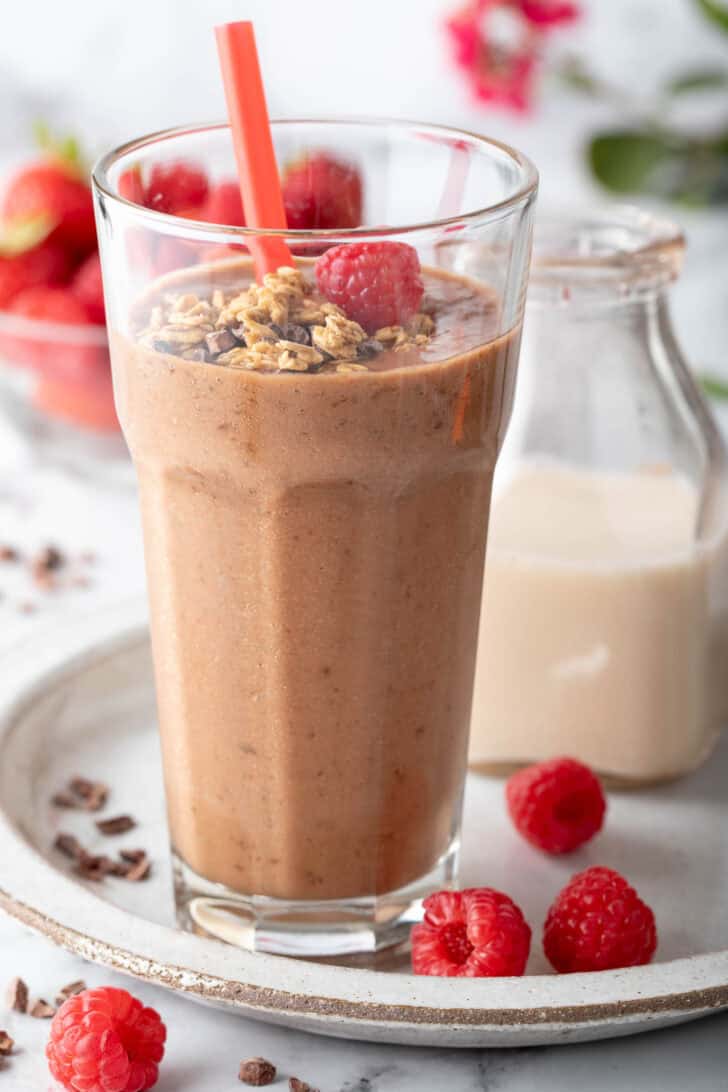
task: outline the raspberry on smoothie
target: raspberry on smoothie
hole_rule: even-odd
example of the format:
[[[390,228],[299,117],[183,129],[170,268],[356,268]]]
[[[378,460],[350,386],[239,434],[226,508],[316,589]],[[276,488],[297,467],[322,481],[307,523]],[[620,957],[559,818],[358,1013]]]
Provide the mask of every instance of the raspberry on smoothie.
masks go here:
[[[370,333],[375,333],[377,329],[406,324],[416,314],[424,292],[418,255],[415,249],[404,243],[383,241],[371,243],[353,243],[330,248],[317,260],[315,270],[318,287],[329,300],[345,309],[349,317],[359,323]]]

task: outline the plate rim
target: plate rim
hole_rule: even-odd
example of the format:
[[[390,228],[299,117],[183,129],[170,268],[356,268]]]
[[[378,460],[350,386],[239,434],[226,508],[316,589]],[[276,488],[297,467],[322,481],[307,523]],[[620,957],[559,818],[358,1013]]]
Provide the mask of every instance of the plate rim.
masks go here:
[[[284,1014],[317,1022],[333,1018],[347,1022],[439,1028],[516,1028],[604,1024],[672,1014],[699,1015],[728,1007],[728,949],[620,970],[569,975],[538,975],[506,979],[435,978],[323,964],[246,951],[143,919],[110,903],[53,867],[11,822],[0,801],[0,853],[7,881],[0,881],[0,910],[77,955],[143,980],[248,1011],[249,1015]],[[5,670],[0,678],[0,744],[36,698],[83,668],[148,641],[145,601],[134,599],[38,628],[33,637],[5,651]],[[90,933],[74,926],[73,915],[95,923]],[[118,937],[141,934],[132,945],[119,943]],[[42,904],[51,890],[56,909]],[[176,950],[183,960],[169,957]]]

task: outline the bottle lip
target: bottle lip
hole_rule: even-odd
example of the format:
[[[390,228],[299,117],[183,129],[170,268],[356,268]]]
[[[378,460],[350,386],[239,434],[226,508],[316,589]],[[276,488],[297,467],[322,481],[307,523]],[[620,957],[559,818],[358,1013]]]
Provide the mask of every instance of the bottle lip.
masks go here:
[[[553,290],[554,284],[561,285],[566,303],[574,289],[585,288],[592,294],[601,288],[605,291],[616,289],[622,296],[653,289],[674,280],[680,273],[685,246],[685,237],[677,224],[633,206],[622,205],[585,209],[581,211],[547,211],[536,215],[530,287],[542,285]]]

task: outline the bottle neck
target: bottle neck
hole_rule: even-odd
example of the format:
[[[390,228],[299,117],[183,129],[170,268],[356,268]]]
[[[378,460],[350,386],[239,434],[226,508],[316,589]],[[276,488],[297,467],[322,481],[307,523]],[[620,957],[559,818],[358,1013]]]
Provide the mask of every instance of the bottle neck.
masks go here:
[[[502,460],[554,460],[585,471],[632,474],[653,469],[674,472],[695,485],[700,498],[699,522],[701,538],[716,521],[710,510],[725,506],[724,497],[718,506],[716,490],[722,481],[723,452],[721,439],[675,337],[670,315],[668,286],[664,284],[647,291],[620,295],[588,293],[556,300],[528,297],[515,405]]]

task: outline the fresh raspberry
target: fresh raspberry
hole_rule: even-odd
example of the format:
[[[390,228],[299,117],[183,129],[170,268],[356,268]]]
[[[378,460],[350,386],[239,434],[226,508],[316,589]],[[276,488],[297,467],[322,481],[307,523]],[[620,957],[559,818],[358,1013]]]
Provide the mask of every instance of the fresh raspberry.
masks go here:
[[[44,161],[25,168],[15,175],[6,189],[2,207],[2,218],[9,223],[25,221],[45,215],[53,226],[52,237],[73,253],[86,254],[96,247],[96,233],[91,190],[84,180],[60,162]]]
[[[543,933],[543,947],[547,957],[556,970],[563,973],[604,970],[650,963],[658,943],[654,914],[624,878],[614,870],[604,867],[591,867],[573,877],[557,896],[548,912]]]
[[[165,213],[177,213],[179,209],[201,206],[208,196],[208,179],[204,172],[195,165],[182,161],[176,161],[171,163],[155,165],[151,170],[145,193],[145,204],[149,207]]]
[[[142,1092],[153,1087],[157,1081],[159,1064],[163,1057],[166,1030],[156,1010],[145,1007],[125,990],[107,987],[84,991],[68,999],[53,1017],[46,1052],[51,1074],[68,1092]]]
[[[105,323],[105,309],[100,259],[98,253],[94,253],[87,258],[76,273],[71,284],[71,289],[76,298],[80,300],[85,307],[92,322],[101,325]]]
[[[230,226],[245,226],[245,221],[240,190],[238,182],[221,182],[211,186],[207,199],[201,209],[199,218],[207,222]]]
[[[424,900],[425,915],[422,923],[413,926],[411,933],[412,964],[415,974],[474,977],[519,976],[524,973],[529,954],[531,931],[520,910],[508,896],[489,888],[472,888],[460,892],[442,891],[431,895]]]
[[[323,151],[302,157],[290,163],[284,171],[282,182],[283,196],[288,226],[292,229],[344,229],[359,226],[362,216],[362,181],[358,169],[351,164],[338,160]]]
[[[316,260],[315,271],[319,289],[332,302],[343,308],[349,318],[360,323],[370,334],[385,326],[406,324],[417,311],[424,289],[420,274],[420,264],[416,250],[406,243],[383,241],[345,244],[333,247]]]
[[[538,848],[552,854],[569,853],[590,839],[602,828],[606,807],[606,802],[600,781],[588,767],[572,758],[564,757],[537,763],[518,772],[509,779],[506,786],[506,797],[508,809],[515,827],[524,838]]]
[[[63,246],[57,242],[49,239],[37,246],[12,257],[0,257],[0,309],[5,309],[23,290],[40,285],[54,285],[62,283],[68,278],[71,266],[67,253]]]

